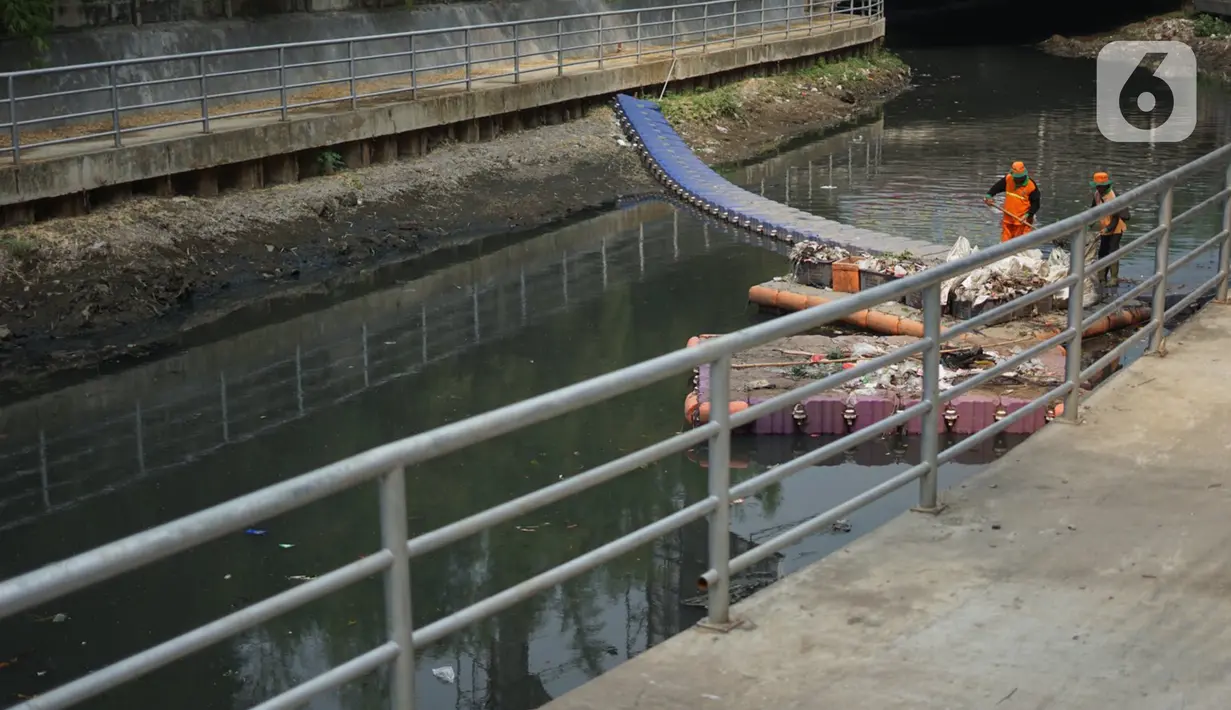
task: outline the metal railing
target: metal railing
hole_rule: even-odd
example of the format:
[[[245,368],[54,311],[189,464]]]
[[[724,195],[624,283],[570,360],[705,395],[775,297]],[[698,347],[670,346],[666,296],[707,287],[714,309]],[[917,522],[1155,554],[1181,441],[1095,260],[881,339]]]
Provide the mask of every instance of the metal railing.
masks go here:
[[[883,0],[714,0],[663,7],[601,12],[358,37],[261,46],[0,73],[0,144],[0,152],[20,163],[22,150],[110,137],[117,148],[134,132],[194,125],[209,134],[212,122],[259,115],[286,122],[289,112],[327,105],[354,111],[361,101],[414,99],[444,89],[474,89],[476,82],[520,82],[525,78],[559,76],[574,68],[604,69],[609,64],[673,59],[678,55],[749,43],[765,43],[866,24],[883,17]]]
[[[938,510],[938,468],[1058,398],[1064,398],[1063,420],[1078,423],[1080,384],[1146,336],[1153,351],[1162,345],[1165,322],[1212,289],[1225,300],[1231,264],[1231,146],[1227,146],[1106,203],[1013,240],[878,287],[726,335],[539,396],[386,445],[0,583],[0,618],[7,617],[361,484],[378,481],[382,550],[96,671],[15,707],[24,710],[66,708],[302,605],[377,574],[384,574],[388,641],[259,705],[260,710],[295,707],[314,695],[383,668],[389,671],[390,707],[405,710],[414,707],[414,652],[694,521],[709,517],[709,569],[699,581],[708,596],[708,623],[719,628],[730,626],[729,593],[730,576],[918,479],[920,510]],[[694,370],[711,364],[711,419],[699,426],[500,505],[409,539],[404,469]],[[483,600],[416,629],[412,621],[410,560],[708,441],[708,496],[663,518]],[[733,414],[728,411],[732,356],[744,350],[922,290],[924,338]],[[729,463],[731,431],[816,394],[915,356],[923,357],[922,401],[881,421],[731,486]],[[731,500],[748,496],[815,463],[902,426],[915,417],[922,417],[922,462],[732,559],[729,538]],[[940,285],[951,278],[1058,239],[1070,240],[1070,274],[1051,284],[944,330],[941,325]],[[940,352],[944,342],[1042,299],[1053,297],[1068,288],[1067,327],[1061,332],[942,392],[940,388]],[[940,451],[939,419],[943,403],[1060,344],[1067,348],[1065,382],[979,432]],[[1083,262],[1087,225],[1155,195],[1161,197],[1158,225],[1113,253],[1088,265]],[[1154,241],[1156,260],[1153,276],[1089,315],[1083,307],[1085,275]],[[1083,370],[1081,334],[1086,326],[1152,288],[1154,315],[1148,325]],[[1223,208],[1221,230],[1173,262],[1168,259],[1172,227],[1216,205]],[[1217,273],[1167,310],[1165,298],[1169,271],[1185,265],[1217,246]],[[1172,215],[1173,188],[1213,167],[1224,171],[1223,187],[1185,212]]]

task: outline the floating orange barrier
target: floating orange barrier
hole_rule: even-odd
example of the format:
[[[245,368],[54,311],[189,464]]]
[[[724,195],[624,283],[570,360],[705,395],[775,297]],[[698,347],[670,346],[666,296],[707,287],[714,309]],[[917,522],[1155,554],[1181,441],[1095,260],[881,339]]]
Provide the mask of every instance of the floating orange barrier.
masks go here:
[[[923,337],[924,327],[922,322],[874,310],[862,310],[850,314],[840,319],[844,323],[885,335],[900,335]],[[786,290],[757,285],[749,288],[749,301],[758,305],[790,311],[798,311],[817,306],[836,300],[817,295],[806,295]],[[1151,316],[1151,309],[1147,306],[1130,306],[1107,316],[1092,325],[1083,332],[1084,339],[1148,321]],[[1039,339],[1046,339],[1056,334],[1058,330],[1051,329],[1035,333]],[[963,334],[960,339],[970,338],[971,334]]]
[[[687,421],[705,423],[709,421],[711,406],[709,402],[700,402],[697,391],[693,390],[685,397],[685,415]],[[748,408],[749,404],[745,401],[730,401],[729,406],[729,413],[734,414]]]

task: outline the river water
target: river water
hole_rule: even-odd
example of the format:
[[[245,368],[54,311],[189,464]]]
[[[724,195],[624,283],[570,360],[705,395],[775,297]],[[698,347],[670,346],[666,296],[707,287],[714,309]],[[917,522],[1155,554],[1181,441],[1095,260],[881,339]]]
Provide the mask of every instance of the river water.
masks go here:
[[[746,307],[747,286],[786,272],[782,253],[709,227],[660,203],[647,202],[515,242],[489,243],[457,264],[383,272],[368,294],[0,410],[0,579],[251,491],[359,451],[666,352],[696,334],[738,329],[757,317]],[[1093,64],[1009,48],[910,51],[919,87],[886,106],[883,118],[729,172],[733,179],[780,199],[856,225],[950,243],[958,234],[984,245],[998,240],[997,218],[979,199],[1012,160],[1025,160],[1043,189],[1042,223],[1058,219],[1086,205],[1090,172],[1109,169],[1123,190],[1225,143],[1228,131],[1225,94],[1204,86],[1200,128],[1189,142],[1170,146],[1113,145],[1098,136],[1093,117]],[[260,524],[267,534],[231,536],[0,624],[0,706],[31,696],[295,584],[294,576],[320,574],[378,548],[376,490],[366,486]],[[693,526],[420,652],[418,680],[422,708],[532,709],[685,628],[704,614],[691,598],[706,555],[704,526]],[[413,563],[415,623],[430,622],[672,512],[705,494],[706,478],[702,453],[675,457]],[[407,471],[412,534],[423,532],[659,440],[682,427],[684,381],[665,383]],[[374,580],[301,608],[82,706],[108,709],[174,706],[186,710],[248,707],[377,645],[385,632],[380,582]],[[808,470],[734,508],[733,545],[740,550],[887,478],[919,459],[917,442],[890,439],[863,446],[842,460]],[[809,563],[908,508],[915,492],[910,487],[851,517],[853,532],[808,539],[759,572],[771,576]],[[785,439],[736,440],[733,475],[740,480],[823,442]],[[384,682],[375,677],[310,703],[320,710],[380,708]],[[980,448],[942,472],[942,485],[954,485],[1017,442],[1003,439]],[[1191,248],[1217,229],[1213,211],[1175,232],[1175,250]],[[1176,213],[1209,194],[1218,175],[1176,191]],[[1177,292],[1212,275],[1212,258],[1202,258],[1174,284]],[[1121,275],[1142,275],[1152,256],[1130,258]],[[452,667],[458,682],[444,684],[431,670]],[[1138,209],[1132,228],[1137,234],[1154,216]]]

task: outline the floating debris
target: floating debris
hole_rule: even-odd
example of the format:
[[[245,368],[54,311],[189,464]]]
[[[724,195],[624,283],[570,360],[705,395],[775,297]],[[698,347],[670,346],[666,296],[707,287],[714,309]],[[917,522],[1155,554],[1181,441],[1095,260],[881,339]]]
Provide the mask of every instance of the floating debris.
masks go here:
[[[874,256],[870,255],[861,256],[855,264],[860,270],[888,275],[900,278],[920,272],[927,268],[930,264],[906,252],[907,253]]]
[[[977,306],[987,301],[1008,301],[1032,292],[1067,276],[1070,258],[1066,250],[1055,246],[1045,259],[1040,249],[1026,250],[944,282],[941,287],[941,302],[962,301]],[[944,260],[949,261],[963,258],[978,251],[978,247],[973,247],[965,237],[959,237]],[[1086,281],[1083,302],[1090,306],[1099,299],[1095,282],[1092,278]],[[1066,289],[1055,295],[1059,299],[1067,299]]]
[[[445,666],[432,669],[432,674],[438,679],[448,684],[454,684],[456,680],[456,674],[453,668],[449,666]]]
[[[244,530],[244,534],[254,536],[265,536],[268,532],[267,530],[255,528],[249,528]]]
[[[802,241],[797,243],[791,248],[790,257],[791,263],[801,263],[816,264],[837,261],[851,256],[851,252],[841,246],[813,241]],[[870,254],[862,254],[863,257],[872,258]]]

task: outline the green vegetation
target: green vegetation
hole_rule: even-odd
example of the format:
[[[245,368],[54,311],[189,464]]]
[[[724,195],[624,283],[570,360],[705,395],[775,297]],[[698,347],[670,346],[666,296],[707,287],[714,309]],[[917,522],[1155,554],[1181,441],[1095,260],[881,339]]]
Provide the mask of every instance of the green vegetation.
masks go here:
[[[47,49],[46,37],[53,29],[53,10],[51,0],[0,0],[0,37],[12,37],[27,40],[36,54],[41,56]],[[37,58],[31,61],[33,65],[38,62]]]
[[[807,68],[768,78],[770,94],[790,92],[797,95],[796,84],[801,80],[811,82],[822,87],[852,86],[866,81],[875,74],[883,71],[904,72],[909,68],[899,57],[887,51],[880,50],[866,56],[858,56],[829,60],[823,58]],[[696,90],[689,92],[669,93],[658,102],[665,117],[674,124],[714,122],[723,119],[739,119],[742,115],[745,102],[741,84],[736,83],[709,90]]]
[[[324,173],[329,174],[345,168],[345,164],[340,154],[333,151],[322,151],[317,157],[317,161]]]
[[[1193,32],[1196,37],[1231,37],[1231,24],[1222,18],[1206,14],[1200,14],[1193,18]]]
[[[890,52],[881,50],[866,57],[858,56],[830,61],[822,59],[812,66],[795,73],[795,75],[830,85],[852,85],[867,81],[871,75],[880,71],[906,71],[908,67],[900,58]]]
[[[12,237],[10,238],[0,239],[0,250],[16,259],[23,259],[32,255],[38,250],[38,244],[32,239],[21,237]]]
[[[662,113],[671,123],[686,122],[708,122],[724,118],[738,118],[741,112],[742,104],[736,85],[732,84],[711,90],[698,90],[687,93],[675,93],[666,95],[659,103]]]

